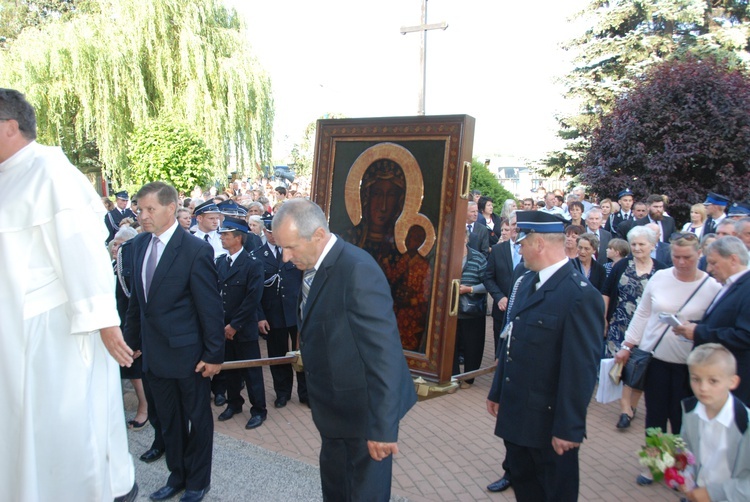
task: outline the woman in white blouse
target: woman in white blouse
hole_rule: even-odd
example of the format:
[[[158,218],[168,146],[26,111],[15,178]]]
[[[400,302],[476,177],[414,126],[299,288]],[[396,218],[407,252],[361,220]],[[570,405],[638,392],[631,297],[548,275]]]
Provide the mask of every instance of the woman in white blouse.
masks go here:
[[[656,350],[647,370],[644,388],[646,411],[646,428],[659,427],[666,433],[668,421],[673,434],[679,433],[681,426],[681,400],[692,395],[686,361],[693,346],[692,341],[677,335],[659,318],[662,313],[673,314],[682,322],[701,318],[722,286],[697,267],[700,254],[698,237],[691,233],[684,233],[671,242],[671,253],[674,266],[655,273],[645,288],[640,302],[625,334],[625,339],[614,360],[626,364],[633,346],[648,351]],[[651,484],[650,475],[640,475],[637,480],[639,484]]]

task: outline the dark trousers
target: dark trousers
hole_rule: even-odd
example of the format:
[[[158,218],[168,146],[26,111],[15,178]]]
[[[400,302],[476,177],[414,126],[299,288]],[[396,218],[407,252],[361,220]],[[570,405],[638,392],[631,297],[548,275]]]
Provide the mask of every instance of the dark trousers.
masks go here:
[[[167,467],[171,471],[166,485],[177,487],[183,486],[191,490],[202,490],[210,485],[213,438],[213,418],[210,405],[210,381],[199,373],[195,373],[187,377],[178,379],[161,378],[148,371],[146,377],[149,381],[164,439]]]
[[[297,326],[283,328],[270,329],[267,339],[267,348],[269,357],[280,357],[285,356],[290,349],[290,340],[293,351],[297,344]],[[294,372],[290,364],[283,365],[274,365],[270,366],[274,389],[277,397],[282,397],[291,398],[294,376]],[[308,396],[304,373],[302,372],[296,372],[297,378],[297,390],[298,396],[301,401],[306,401]]]
[[[143,385],[148,407],[148,419],[154,430],[154,439],[151,446],[151,449],[158,449],[164,451],[165,449],[165,444],[160,424],[156,410],[156,407],[153,395],[148,379],[144,375],[142,378]]]
[[[244,379],[248,396],[251,406],[251,416],[259,415],[265,417],[267,413],[264,381],[263,378],[262,367],[253,367],[226,371],[227,393],[228,406],[238,412],[243,408],[244,400],[241,395],[241,384]],[[258,340],[248,341],[227,340],[225,346],[225,361],[259,359],[261,355]]]
[[[648,366],[644,386],[644,392],[646,408],[646,428],[658,427],[667,433],[667,421],[670,425],[672,433],[676,434],[680,433],[682,416],[681,403],[682,399],[692,396],[689,374],[687,365],[666,362],[653,358]]]
[[[454,354],[452,374],[455,375],[460,373],[459,362],[459,346],[463,345],[464,365],[464,372],[472,371],[480,368],[484,352],[485,334],[486,316],[482,315],[481,317],[461,318],[457,319],[456,344]],[[468,379],[468,383],[473,383],[475,379]]]
[[[506,459],[512,475],[512,480],[515,497],[518,502],[556,502],[577,501],[579,492],[579,476],[578,447],[570,450],[561,455],[556,454],[551,445],[543,448],[531,448],[518,445],[504,440],[506,451]]]
[[[321,436],[322,440],[320,456],[320,468],[323,496],[324,502],[383,501],[390,500],[392,470],[392,455],[379,462],[371,459],[367,446],[367,440],[363,438],[355,438],[335,439]]]
[[[211,392],[215,395],[226,395],[227,388],[226,377],[225,372],[221,372],[211,377]]]

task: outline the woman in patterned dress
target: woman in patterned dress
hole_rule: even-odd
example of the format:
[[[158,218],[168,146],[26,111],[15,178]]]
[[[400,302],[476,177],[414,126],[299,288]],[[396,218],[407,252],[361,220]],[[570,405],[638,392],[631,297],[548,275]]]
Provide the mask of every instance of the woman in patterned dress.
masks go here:
[[[666,268],[665,264],[652,259],[650,254],[657,244],[657,237],[654,231],[644,226],[635,226],[627,235],[631,250],[631,256],[615,264],[602,290],[606,309],[606,328],[604,354],[604,358],[613,358],[620,349],[627,328],[632,318],[647,282],[657,270]],[[617,424],[618,429],[628,428],[633,417],[642,392],[624,385],[620,402],[621,408],[620,418]]]

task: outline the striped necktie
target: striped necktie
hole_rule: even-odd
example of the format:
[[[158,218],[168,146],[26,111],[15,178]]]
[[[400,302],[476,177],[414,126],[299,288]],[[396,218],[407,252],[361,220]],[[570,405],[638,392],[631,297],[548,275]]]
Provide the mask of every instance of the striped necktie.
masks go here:
[[[300,303],[300,319],[302,319],[304,310],[309,292],[316,272],[315,268],[304,271],[303,280],[301,286],[302,299]]]

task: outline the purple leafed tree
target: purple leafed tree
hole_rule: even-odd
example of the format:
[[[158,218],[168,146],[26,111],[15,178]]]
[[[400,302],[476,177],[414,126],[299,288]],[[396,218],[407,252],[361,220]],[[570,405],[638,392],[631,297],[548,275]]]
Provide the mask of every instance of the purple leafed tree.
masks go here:
[[[669,61],[654,68],[631,92],[620,98],[612,112],[603,118],[601,126],[594,132],[581,177],[600,196],[612,196],[627,186],[636,193],[638,200],[653,192],[667,195],[670,201],[669,212],[680,221],[687,221],[690,205],[703,201],[707,191],[716,191],[739,201],[747,198],[750,189],[750,77],[742,70],[728,68],[719,61],[690,59]]]

